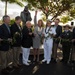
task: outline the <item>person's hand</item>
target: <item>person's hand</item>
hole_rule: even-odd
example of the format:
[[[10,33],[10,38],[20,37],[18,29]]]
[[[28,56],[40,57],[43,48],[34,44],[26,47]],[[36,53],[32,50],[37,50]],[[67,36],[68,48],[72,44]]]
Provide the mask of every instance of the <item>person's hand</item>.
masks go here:
[[[10,38],[7,39],[9,40],[7,41],[12,42],[12,39]]]
[[[29,34],[30,35],[32,35],[31,31]]]
[[[35,34],[34,32],[34,36],[37,36],[36,32]]]
[[[72,39],[72,43],[73,41],[74,43],[75,39]]]
[[[53,33],[49,33],[49,36],[54,37],[55,35]]]
[[[2,41],[1,37],[0,40],[1,41]]]
[[[61,37],[57,37],[60,39],[61,39]]]

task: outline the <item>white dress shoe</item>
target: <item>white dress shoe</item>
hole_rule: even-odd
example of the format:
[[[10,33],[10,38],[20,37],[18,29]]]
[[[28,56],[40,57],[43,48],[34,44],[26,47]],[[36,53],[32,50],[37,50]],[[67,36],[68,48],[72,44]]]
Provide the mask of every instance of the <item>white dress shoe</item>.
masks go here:
[[[42,62],[45,62],[46,60],[47,59],[43,59]]]
[[[47,61],[47,64],[51,63],[49,62],[51,61]]]
[[[22,64],[29,66],[29,63],[25,62],[25,63]]]
[[[32,61],[29,60],[26,62],[30,63]]]

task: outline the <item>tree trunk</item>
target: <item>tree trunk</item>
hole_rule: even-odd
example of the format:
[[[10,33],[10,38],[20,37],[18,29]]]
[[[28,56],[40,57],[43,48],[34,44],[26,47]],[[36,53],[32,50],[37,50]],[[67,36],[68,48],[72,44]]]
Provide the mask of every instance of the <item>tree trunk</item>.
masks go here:
[[[5,15],[7,15],[7,0],[5,2]]]

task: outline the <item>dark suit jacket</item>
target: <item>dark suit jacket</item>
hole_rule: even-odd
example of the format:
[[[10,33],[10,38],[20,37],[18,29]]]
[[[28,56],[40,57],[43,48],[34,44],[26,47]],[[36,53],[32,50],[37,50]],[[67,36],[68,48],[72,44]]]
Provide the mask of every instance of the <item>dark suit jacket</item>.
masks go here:
[[[73,30],[73,39],[75,39],[75,27]]]
[[[22,33],[21,35],[22,31],[21,33],[22,29],[19,29],[19,28],[15,22],[13,25],[12,23],[10,30],[11,28],[11,32],[12,38],[15,38],[15,42],[13,39],[13,45],[14,47],[18,47],[21,46],[21,39]],[[16,34],[17,31],[19,34]],[[21,28],[21,27],[20,26],[20,28]]]
[[[64,31],[61,35],[60,37],[63,38],[61,40],[61,44],[67,46],[71,46],[72,41],[71,43],[72,37],[72,32],[70,31],[66,32]],[[67,42],[67,40],[68,40],[68,41]]]
[[[62,33],[62,28],[59,24],[56,29],[56,33],[55,38],[58,38]],[[55,43],[59,43],[59,38],[58,40],[54,40]]]
[[[33,40],[32,39],[34,35],[32,34],[33,35],[29,35],[29,32],[32,32],[31,28],[29,31],[28,29],[25,25],[22,31],[23,36],[22,41],[22,47],[26,48],[30,48],[33,44]]]
[[[2,24],[0,27],[0,38],[4,40],[4,41],[1,42],[1,51],[8,51],[10,46],[10,43],[6,40],[9,38],[11,38],[11,34],[5,24]]]
[[[61,34],[62,32],[62,28],[59,24],[56,29],[56,35],[57,39]]]
[[[75,38],[75,27],[73,30],[73,36],[72,34],[74,40]],[[73,43],[75,46],[75,41]]]

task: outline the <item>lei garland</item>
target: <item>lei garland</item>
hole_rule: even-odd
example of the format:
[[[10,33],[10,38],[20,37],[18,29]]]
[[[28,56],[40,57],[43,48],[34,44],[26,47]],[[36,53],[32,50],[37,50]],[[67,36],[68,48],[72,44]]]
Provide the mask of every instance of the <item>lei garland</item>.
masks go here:
[[[45,36],[43,37],[45,40],[46,41],[49,37],[52,38],[54,38],[52,39],[57,41],[58,39],[60,43],[61,41],[64,42],[71,42],[71,40],[69,39],[59,38],[55,38],[53,34],[49,33],[51,26],[48,30],[48,31],[47,33],[45,28],[45,33],[49,35],[46,37]]]
[[[47,26],[45,29],[45,33],[49,35],[45,37],[46,36],[42,37],[46,40],[45,41],[50,37],[50,38],[54,38],[54,34],[49,32],[50,31],[52,31],[51,27],[52,29],[51,25],[46,33]]]
[[[71,42],[71,40],[69,39],[59,38],[55,38],[53,35],[53,34],[48,33],[48,36],[47,37],[43,36],[42,39],[43,37],[46,41],[49,37],[53,38],[53,40],[61,42],[61,41],[64,42]]]
[[[61,43],[61,41],[64,42],[71,42],[71,40],[69,39],[57,38],[52,38],[57,41],[58,39]]]
[[[47,40],[49,37],[53,38],[53,34],[48,33],[48,36],[46,38],[45,36],[43,37]]]
[[[20,36],[21,36],[19,32],[15,32],[15,33],[12,39],[12,44],[16,43],[16,38]]]
[[[12,42],[9,42],[8,39],[3,39],[2,42],[5,43],[11,43],[12,45],[16,42],[16,38],[21,35],[20,34],[19,32],[15,32],[15,33],[12,39]]]

